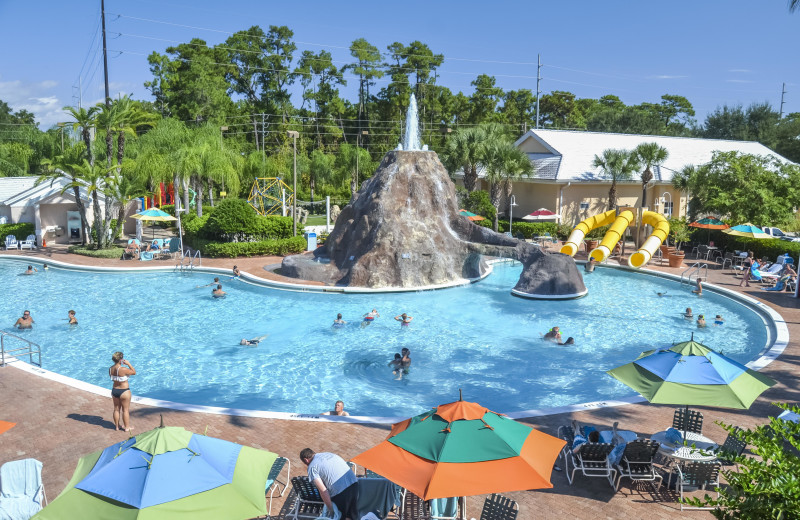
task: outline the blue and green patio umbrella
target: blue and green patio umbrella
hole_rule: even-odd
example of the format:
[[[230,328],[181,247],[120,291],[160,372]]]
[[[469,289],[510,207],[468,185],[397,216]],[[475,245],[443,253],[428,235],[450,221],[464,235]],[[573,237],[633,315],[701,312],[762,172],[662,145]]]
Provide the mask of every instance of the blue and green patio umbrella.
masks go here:
[[[74,518],[103,518],[119,520],[137,519],[158,520],[249,519],[267,514],[264,491],[269,471],[277,455],[269,452],[202,435],[194,434],[181,428],[162,426],[81,458],[70,482],[59,496],[32,518],[38,520]]]
[[[174,221],[178,219],[158,208],[149,208],[149,209],[133,215],[131,217],[138,220],[159,222]],[[153,226],[153,238],[154,236],[155,229]]]
[[[748,238],[765,239],[774,238],[763,232],[762,229],[749,223],[746,223],[735,226],[723,230],[723,233],[735,236],[747,237]]]
[[[749,368],[697,342],[693,340],[677,344],[667,349],[656,349],[644,352],[632,362],[606,372],[633,389],[652,403],[690,406],[695,405],[740,409],[748,409],[759,395],[777,382],[772,379]]]

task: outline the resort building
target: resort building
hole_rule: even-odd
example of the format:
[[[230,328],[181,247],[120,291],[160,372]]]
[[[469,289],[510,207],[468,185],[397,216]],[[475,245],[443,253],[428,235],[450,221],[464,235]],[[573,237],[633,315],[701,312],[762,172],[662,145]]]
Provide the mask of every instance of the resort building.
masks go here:
[[[647,186],[647,205],[652,210],[676,218],[686,216],[688,194],[672,188],[672,177],[687,165],[700,166],[709,162],[716,151],[729,152],[766,156],[771,155],[786,160],[760,143],[751,141],[733,141],[679,137],[621,134],[562,130],[529,130],[514,143],[527,154],[534,165],[535,175],[513,181],[513,194],[516,205],[512,215],[521,217],[540,208],[545,208],[560,215],[563,223],[573,225],[579,221],[607,210],[610,181],[602,177],[602,171],[592,165],[595,155],[601,156],[605,149],[632,150],[640,144],[654,142],[666,149],[669,155],[664,164],[651,168],[653,179]],[[637,206],[641,205],[642,187],[639,171],[630,180],[617,183],[618,205]],[[488,190],[488,184],[481,173],[478,185],[480,189]],[[504,200],[500,205],[501,211],[507,206]]]

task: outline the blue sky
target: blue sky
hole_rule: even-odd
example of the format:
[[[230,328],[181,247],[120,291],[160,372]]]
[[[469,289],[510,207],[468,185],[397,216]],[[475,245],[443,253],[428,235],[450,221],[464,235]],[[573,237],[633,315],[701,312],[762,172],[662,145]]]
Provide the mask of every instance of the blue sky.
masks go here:
[[[699,122],[719,105],[769,101],[778,110],[782,82],[786,83],[785,113],[800,111],[800,12],[788,13],[787,0],[619,1],[477,1],[446,2],[407,0],[403,2],[350,1],[194,0],[106,0],[110,79],[112,95],[127,93],[138,99],[152,99],[142,83],[151,78],[146,55],[198,36],[212,45],[224,41],[231,33],[253,26],[285,25],[293,30],[299,51],[327,49],[339,66],[351,60],[347,48],[355,38],[363,37],[383,51],[391,42],[421,40],[446,59],[439,71],[439,82],[454,91],[473,92],[470,83],[480,73],[495,75],[502,89],[536,88],[536,53],[542,55],[542,91],[568,90],[580,97],[596,98],[613,93],[627,103],[658,102],[664,93],[683,95],[694,104]],[[60,108],[78,103],[79,77],[84,105],[103,100],[103,75],[99,28],[100,1],[0,0],[0,98],[16,110],[24,108],[35,113],[42,129],[67,119]],[[353,80],[342,92],[345,97],[354,98]]]

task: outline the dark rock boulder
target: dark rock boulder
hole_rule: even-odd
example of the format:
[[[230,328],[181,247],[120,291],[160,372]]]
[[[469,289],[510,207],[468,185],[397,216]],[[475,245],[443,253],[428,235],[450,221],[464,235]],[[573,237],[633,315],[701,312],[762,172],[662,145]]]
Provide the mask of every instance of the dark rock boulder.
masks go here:
[[[281,269],[282,275],[346,286],[377,288],[410,288],[449,284],[480,277],[487,269],[483,256],[513,258],[523,263],[524,269],[514,293],[523,296],[551,298],[582,296],[586,291],[582,278],[571,258],[559,253],[548,253],[535,246],[478,226],[459,215],[454,185],[435,153],[427,151],[394,151],[386,154],[374,176],[365,181],[354,199],[341,212],[325,245],[316,251],[314,259],[297,255],[284,259]]]

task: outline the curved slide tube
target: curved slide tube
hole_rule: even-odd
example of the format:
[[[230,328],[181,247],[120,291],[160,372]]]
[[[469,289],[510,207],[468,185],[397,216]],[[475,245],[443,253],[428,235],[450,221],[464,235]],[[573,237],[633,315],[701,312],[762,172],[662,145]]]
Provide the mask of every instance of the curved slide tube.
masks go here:
[[[586,219],[579,223],[573,230],[569,236],[567,241],[562,247],[560,252],[569,256],[574,256],[577,252],[579,248],[579,244],[583,241],[585,235],[593,229],[605,226],[611,224],[616,218],[616,210],[611,210],[604,213]]]
[[[599,246],[590,252],[589,256],[599,262],[604,261],[611,253],[611,252],[623,235],[627,227],[631,225],[635,218],[633,212],[629,210],[621,211],[614,221],[611,227],[604,237]]]
[[[663,215],[649,211],[644,211],[642,218],[642,223],[654,227],[653,232],[636,252],[629,257],[628,266],[635,268],[640,268],[647,264],[652,257],[657,248],[661,245],[666,238],[669,232],[669,224]]]

